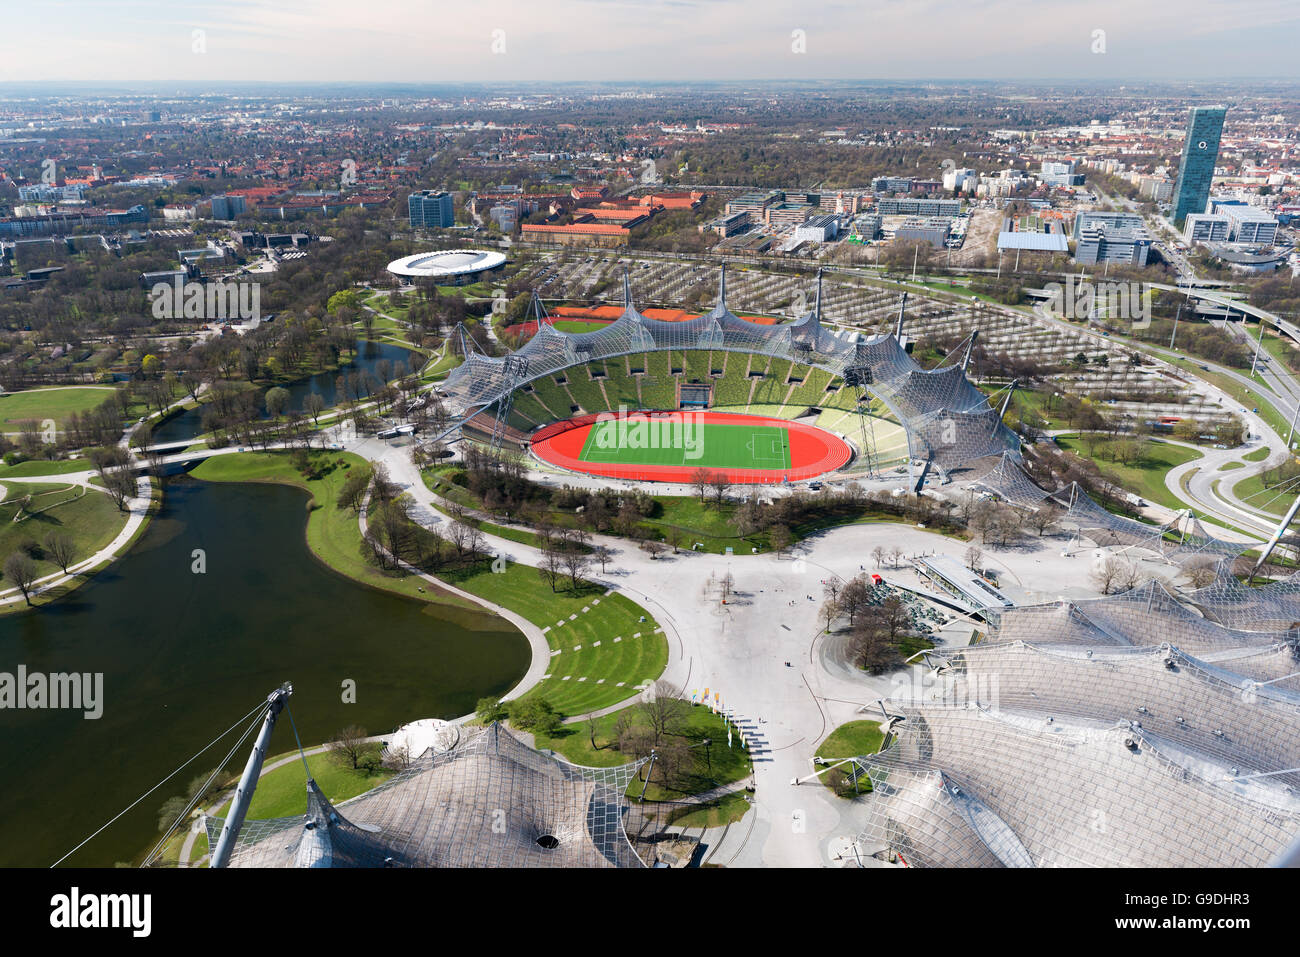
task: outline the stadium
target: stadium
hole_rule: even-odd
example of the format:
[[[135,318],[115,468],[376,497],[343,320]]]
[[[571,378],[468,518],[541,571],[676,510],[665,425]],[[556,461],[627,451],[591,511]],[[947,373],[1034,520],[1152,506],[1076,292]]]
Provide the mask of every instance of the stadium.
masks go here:
[[[484,250],[441,250],[414,254],[388,263],[387,272],[409,281],[429,280],[441,285],[463,285],[473,283],[485,275],[501,268],[505,262],[505,255],[499,252]]]
[[[465,361],[449,375],[443,388],[452,425],[444,432],[496,448],[507,447],[529,452],[539,464],[576,472],[644,481],[682,481],[701,468],[747,485],[810,480],[826,474],[875,474],[888,467],[905,467],[919,489],[931,474],[941,479],[1018,449],[1018,441],[987,397],[965,379],[965,362],[924,371],[904,349],[902,307],[895,331],[868,337],[824,328],[819,306],[788,324],[763,325],[743,320],[727,310],[725,267],[717,305],[704,315],[675,322],[650,319],[635,309],[625,276],[623,312],[615,321],[593,332],[566,333],[543,321],[527,344],[506,356],[486,356],[466,334],[459,337]]]

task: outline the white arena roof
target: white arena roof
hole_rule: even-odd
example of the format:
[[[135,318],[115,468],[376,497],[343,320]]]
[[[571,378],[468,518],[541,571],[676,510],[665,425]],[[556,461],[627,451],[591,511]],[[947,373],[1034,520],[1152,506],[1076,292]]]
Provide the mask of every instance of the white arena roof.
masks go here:
[[[416,254],[391,262],[386,269],[395,275],[414,278],[444,278],[469,275],[497,268],[507,260],[503,253],[485,250],[443,250]]]

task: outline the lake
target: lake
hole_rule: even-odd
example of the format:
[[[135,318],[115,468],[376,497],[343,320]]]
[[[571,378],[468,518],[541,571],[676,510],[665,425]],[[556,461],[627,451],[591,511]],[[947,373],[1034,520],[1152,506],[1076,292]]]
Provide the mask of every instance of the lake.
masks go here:
[[[323,397],[327,408],[336,404],[336,384],[338,375],[365,372],[374,375],[379,361],[386,360],[393,364],[402,361],[418,369],[424,360],[421,354],[393,345],[357,339],[355,359],[335,370],[322,373],[281,385],[289,392],[288,410],[302,412],[306,395],[316,393]],[[203,434],[202,419],[205,404],[177,414],[154,428],[152,435],[155,442],[162,443],[194,439]],[[259,398],[259,407],[263,416],[267,416],[264,401]],[[263,398],[267,389],[262,388],[259,393]]]
[[[81,712],[0,709],[0,866],[48,866],[231,725],[285,680],[295,685],[290,707],[305,746],[321,742],[351,723],[378,734],[420,717],[449,718],[472,712],[479,697],[504,694],[524,675],[529,663],[529,643],[512,625],[489,613],[436,606],[368,588],[330,571],[309,553],[305,539],[307,493],[287,486],[207,483],[185,476],[169,481],[163,506],[134,550],[87,585],[40,611],[0,618],[0,672],[103,672],[103,717],[86,721]],[[157,810],[169,796],[183,793],[192,777],[210,771],[233,744],[238,732],[183,771],[66,862],[91,867],[131,860],[157,839]],[[291,724],[282,714],[271,743],[271,755],[293,748]],[[342,703],[342,686],[347,679],[356,682],[356,704]],[[206,573],[191,572],[195,548],[205,551]],[[232,762],[240,768],[246,759],[251,739]]]

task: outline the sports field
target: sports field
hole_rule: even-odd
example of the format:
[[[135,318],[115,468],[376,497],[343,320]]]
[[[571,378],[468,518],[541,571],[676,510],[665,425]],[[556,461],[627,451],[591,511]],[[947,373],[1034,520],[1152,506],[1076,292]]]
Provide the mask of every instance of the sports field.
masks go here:
[[[807,479],[838,468],[850,459],[852,451],[840,438],[810,425],[777,418],[710,412],[638,412],[620,416],[611,414],[589,415],[554,423],[533,434],[531,449],[542,460],[579,472],[612,477],[654,481],[689,481],[692,473],[701,468],[724,473],[733,483],[767,483]]]
[[[689,414],[672,416],[634,416],[600,422],[591,427],[579,458],[585,462],[720,468],[743,467],[777,469],[790,469],[790,452],[787,430],[772,426],[691,421],[701,417]]]

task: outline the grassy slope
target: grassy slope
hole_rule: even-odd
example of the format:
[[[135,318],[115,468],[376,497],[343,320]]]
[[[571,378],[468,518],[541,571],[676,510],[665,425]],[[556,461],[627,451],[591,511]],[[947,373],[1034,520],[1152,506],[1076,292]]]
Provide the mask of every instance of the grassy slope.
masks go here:
[[[457,570],[443,575],[447,581],[519,614],[542,629],[551,629],[545,634],[551,650],[561,653],[552,657],[547,671],[552,677],[545,679],[529,694],[546,697],[561,713],[575,715],[606,707],[633,696],[638,685],[659,678],[667,663],[667,642],[654,619],[639,606],[620,594],[604,594],[605,588],[592,585],[581,586],[577,592],[570,590],[567,580],[557,583],[558,592],[553,592],[534,567],[509,563],[500,574],[484,564],[468,571]]]
[[[15,483],[6,487],[5,496],[7,504],[0,505],[0,562],[27,540],[42,544],[46,536],[52,530],[65,531],[72,539],[75,551],[74,561],[81,561],[110,543],[125,525],[128,516],[116,507],[107,495],[91,491],[74,498],[78,490],[59,485]],[[13,521],[20,509],[20,498],[28,494],[33,496],[27,511],[46,509],[17,523]],[[61,572],[59,566],[47,557],[36,562],[39,577]],[[12,582],[5,582],[2,587],[12,587]]]
[[[304,814],[307,806],[305,774],[300,760],[293,760],[263,775],[258,781],[247,815],[248,820],[258,820]],[[313,778],[332,803],[336,804],[369,790],[391,777],[392,772],[381,770],[369,775],[363,770],[354,770],[339,763],[329,751],[307,757],[307,763]]]

